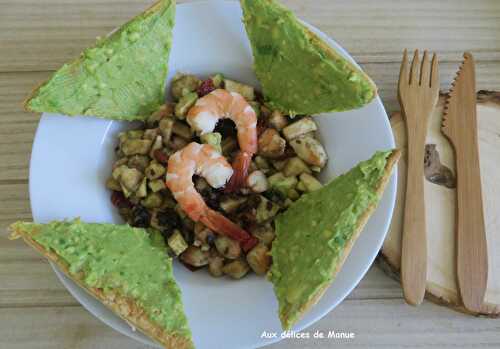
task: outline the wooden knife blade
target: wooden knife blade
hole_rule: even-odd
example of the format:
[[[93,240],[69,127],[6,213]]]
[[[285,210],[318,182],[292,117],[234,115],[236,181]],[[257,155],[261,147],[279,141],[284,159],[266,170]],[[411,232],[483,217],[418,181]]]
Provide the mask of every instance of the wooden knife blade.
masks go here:
[[[457,183],[456,237],[457,245],[457,252],[456,256],[458,284],[461,297],[465,307],[472,312],[479,312],[483,303],[487,284],[488,268],[486,234],[483,209],[477,129],[474,57],[469,53],[465,53],[463,62],[454,81],[446,102],[443,117],[442,132],[450,141],[455,151]]]

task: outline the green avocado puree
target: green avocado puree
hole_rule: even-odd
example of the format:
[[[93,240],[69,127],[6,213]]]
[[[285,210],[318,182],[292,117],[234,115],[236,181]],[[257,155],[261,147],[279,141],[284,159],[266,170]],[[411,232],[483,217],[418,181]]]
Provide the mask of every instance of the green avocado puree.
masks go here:
[[[87,115],[120,120],[144,120],[164,102],[164,85],[167,74],[167,64],[172,41],[172,29],[174,25],[175,7],[175,0],[161,0],[153,7],[124,25],[111,36],[99,40],[95,46],[87,49],[82,53],[80,58],[60,68],[34,95],[26,104],[28,109],[38,112],[50,112],[68,115]]]
[[[273,243],[271,252],[273,261],[269,276],[279,303],[279,313],[283,328],[288,329],[295,323],[304,310],[304,306],[333,280],[337,265],[346,245],[353,236],[359,224],[359,220],[369,207],[378,202],[377,188],[384,173],[387,160],[392,151],[378,152],[369,160],[362,162],[345,174],[336,178],[320,189],[304,195],[275,219],[276,238]]]
[[[48,224],[20,223],[15,223],[12,228],[26,232],[37,242],[49,250],[53,251],[69,265],[69,271],[72,275],[83,271],[85,285],[89,287],[102,288],[104,292],[117,291],[121,294],[132,298],[144,309],[150,320],[172,334],[184,337],[191,338],[191,334],[183,308],[180,289],[177,285],[172,272],[172,260],[168,256],[163,242],[143,229],[133,228],[127,225],[84,223],[77,220],[69,222],[52,222]]]
[[[293,13],[274,0],[241,0],[246,30],[252,47],[254,59],[254,69],[261,84],[264,95],[273,109],[278,109],[288,114],[316,114],[324,112],[349,110],[361,107],[373,99],[376,93],[376,87],[368,76],[337,53],[313,34],[297,19]]]

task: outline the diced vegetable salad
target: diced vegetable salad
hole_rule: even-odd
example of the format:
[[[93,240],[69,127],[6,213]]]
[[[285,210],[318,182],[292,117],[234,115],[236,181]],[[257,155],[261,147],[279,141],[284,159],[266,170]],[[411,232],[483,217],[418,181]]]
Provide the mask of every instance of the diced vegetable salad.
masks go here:
[[[161,232],[168,246],[168,253],[176,257],[191,270],[207,267],[208,272],[215,277],[226,275],[235,279],[240,279],[251,271],[263,276],[268,271],[271,261],[269,252],[274,236],[274,218],[305,193],[321,188],[321,183],[315,178],[326,164],[327,156],[324,148],[316,136],[317,126],[312,116],[296,116],[292,118],[276,110],[270,110],[262,99],[261,94],[252,87],[226,78],[218,74],[204,80],[190,74],[178,74],[172,81],[170,92],[174,102],[163,105],[140,128],[124,132],[119,135],[116,150],[117,159],[106,185],[112,192],[111,200],[125,221],[132,226],[155,229]],[[228,119],[221,119],[213,132],[199,137],[184,119],[196,100],[218,88],[241,94],[254,109],[258,117],[258,152],[253,157],[245,187],[236,193],[226,194],[223,189],[213,189],[203,177],[194,176],[193,181],[197,190],[210,208],[218,211],[257,238],[260,243],[245,254],[238,242],[212,231],[199,222],[194,222],[182,211],[165,184],[166,167],[170,155],[192,142],[210,144],[225,156],[230,164],[239,149],[234,123]]]

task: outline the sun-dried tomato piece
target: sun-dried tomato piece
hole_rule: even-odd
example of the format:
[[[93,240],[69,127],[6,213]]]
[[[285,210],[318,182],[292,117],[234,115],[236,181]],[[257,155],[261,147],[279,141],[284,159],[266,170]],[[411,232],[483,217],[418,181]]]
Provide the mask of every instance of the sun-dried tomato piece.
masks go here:
[[[197,92],[199,97],[202,97],[208,94],[216,89],[212,79],[210,78],[208,79],[203,81],[199,87],[198,88]]]
[[[112,195],[111,196],[111,201],[114,206],[118,208],[130,208],[132,207],[132,203],[126,198],[122,192],[117,191],[113,191]]]

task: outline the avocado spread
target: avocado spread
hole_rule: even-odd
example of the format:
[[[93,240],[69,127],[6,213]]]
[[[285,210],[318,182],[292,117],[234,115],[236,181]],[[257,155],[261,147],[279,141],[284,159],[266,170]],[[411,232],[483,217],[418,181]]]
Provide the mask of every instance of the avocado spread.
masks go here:
[[[18,222],[13,224],[12,229],[26,232],[35,241],[47,249],[57,254],[68,266],[69,272],[73,275],[82,272],[83,276],[82,282],[87,286],[93,288],[101,288],[105,294],[109,292],[117,292],[122,295],[132,298],[145,312],[151,321],[170,333],[191,339],[191,334],[183,308],[181,297],[181,292],[175,281],[172,271],[172,260],[167,254],[163,242],[143,229],[133,228],[127,225],[100,224],[94,223],[83,223],[78,220],[68,222],[52,222],[48,224],[39,224]]]
[[[99,40],[95,46],[85,50],[77,60],[63,66],[26,101],[26,108],[32,111],[58,113],[68,115],[86,115],[121,120],[144,120],[164,102],[164,85],[167,74],[167,64],[172,41],[172,29],[174,25],[175,7],[175,0],[161,0],[151,8],[124,25],[109,37]]]
[[[272,109],[278,109],[287,114],[314,114],[333,111],[343,111],[358,108],[370,102],[376,94],[376,87],[368,76],[341,56],[309,30],[297,19],[293,13],[274,0],[241,0],[246,30],[252,47],[254,59],[254,69],[261,84],[264,95]]]
[[[359,164],[348,172],[336,178],[322,188],[304,195],[275,219],[276,238],[273,243],[271,252],[273,261],[269,276],[279,303],[279,313],[281,322],[284,329],[290,328],[308,307],[334,279],[339,261],[343,254],[347,243],[352,239],[360,224],[360,218],[378,202],[377,188],[386,171],[387,158],[391,155],[391,151],[378,152],[370,159]]]

